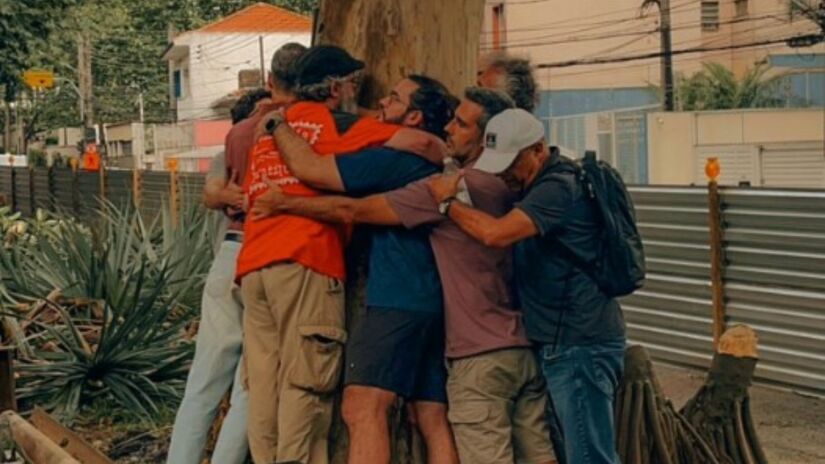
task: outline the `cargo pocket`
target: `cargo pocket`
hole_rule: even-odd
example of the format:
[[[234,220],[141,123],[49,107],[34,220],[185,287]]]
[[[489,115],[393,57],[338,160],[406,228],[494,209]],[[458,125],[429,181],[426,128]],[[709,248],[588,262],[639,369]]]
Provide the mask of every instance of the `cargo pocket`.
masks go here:
[[[474,401],[461,401],[449,405],[448,414],[448,419],[454,434],[461,462],[503,462],[496,460],[502,437],[496,433],[497,429],[501,424],[497,423],[492,416],[493,411],[491,405],[485,401]],[[510,439],[509,432],[506,439]]]
[[[478,424],[486,421],[490,415],[490,407],[487,402],[479,401],[461,401],[449,406],[448,413],[448,420],[451,424],[462,425],[467,425]]]
[[[334,390],[338,383],[343,361],[343,347],[347,338],[346,331],[333,326],[298,326],[298,332],[300,339],[300,349],[293,361],[290,377],[290,383],[298,388],[318,393],[326,393]]]

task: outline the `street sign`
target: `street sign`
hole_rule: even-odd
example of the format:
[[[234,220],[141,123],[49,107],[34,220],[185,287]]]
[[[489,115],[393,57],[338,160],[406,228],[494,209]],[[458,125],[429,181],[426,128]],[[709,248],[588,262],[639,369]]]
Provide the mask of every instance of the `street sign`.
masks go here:
[[[179,168],[179,163],[178,159],[172,158],[166,160],[166,164],[167,170],[174,172],[177,172]]]
[[[36,88],[50,88],[54,86],[54,75],[51,71],[35,70],[29,70],[24,72],[23,77],[24,80],[29,87]]]

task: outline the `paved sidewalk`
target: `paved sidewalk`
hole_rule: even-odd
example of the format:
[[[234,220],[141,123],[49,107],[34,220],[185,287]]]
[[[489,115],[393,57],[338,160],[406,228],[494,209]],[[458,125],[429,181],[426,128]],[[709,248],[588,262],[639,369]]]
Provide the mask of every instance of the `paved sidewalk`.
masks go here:
[[[772,464],[825,464],[825,400],[806,396],[762,385],[756,385],[751,388],[752,404],[752,412],[767,459]],[[704,382],[705,372],[670,366],[657,363],[654,368],[664,391],[673,401],[678,409],[693,395]]]

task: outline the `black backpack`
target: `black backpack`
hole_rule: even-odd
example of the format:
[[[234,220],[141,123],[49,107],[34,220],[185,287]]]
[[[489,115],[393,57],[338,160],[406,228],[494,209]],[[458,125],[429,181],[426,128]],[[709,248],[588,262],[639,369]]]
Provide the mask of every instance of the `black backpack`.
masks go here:
[[[644,282],[646,270],[644,251],[642,241],[636,225],[636,215],[632,199],[619,172],[608,163],[597,159],[594,151],[586,151],[585,156],[580,160],[575,161],[577,180],[582,183],[586,193],[594,203],[602,229],[602,235],[596,261],[580,266],[596,282],[602,292],[611,297],[626,296],[641,288]]]

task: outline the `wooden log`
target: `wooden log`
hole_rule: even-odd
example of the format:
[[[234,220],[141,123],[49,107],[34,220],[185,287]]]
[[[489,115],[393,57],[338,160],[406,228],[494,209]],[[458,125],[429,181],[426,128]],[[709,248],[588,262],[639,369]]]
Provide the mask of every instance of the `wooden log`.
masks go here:
[[[64,426],[38,406],[34,411],[30,419],[31,423],[35,427],[52,441],[62,448],[74,458],[84,464],[113,464],[113,462],[101,452],[90,445],[76,434]]]
[[[0,419],[8,423],[15,442],[21,449],[24,454],[31,460],[33,464],[80,464],[80,462],[74,458],[66,451],[51,440],[45,435],[13,411],[6,411],[0,415]]]

